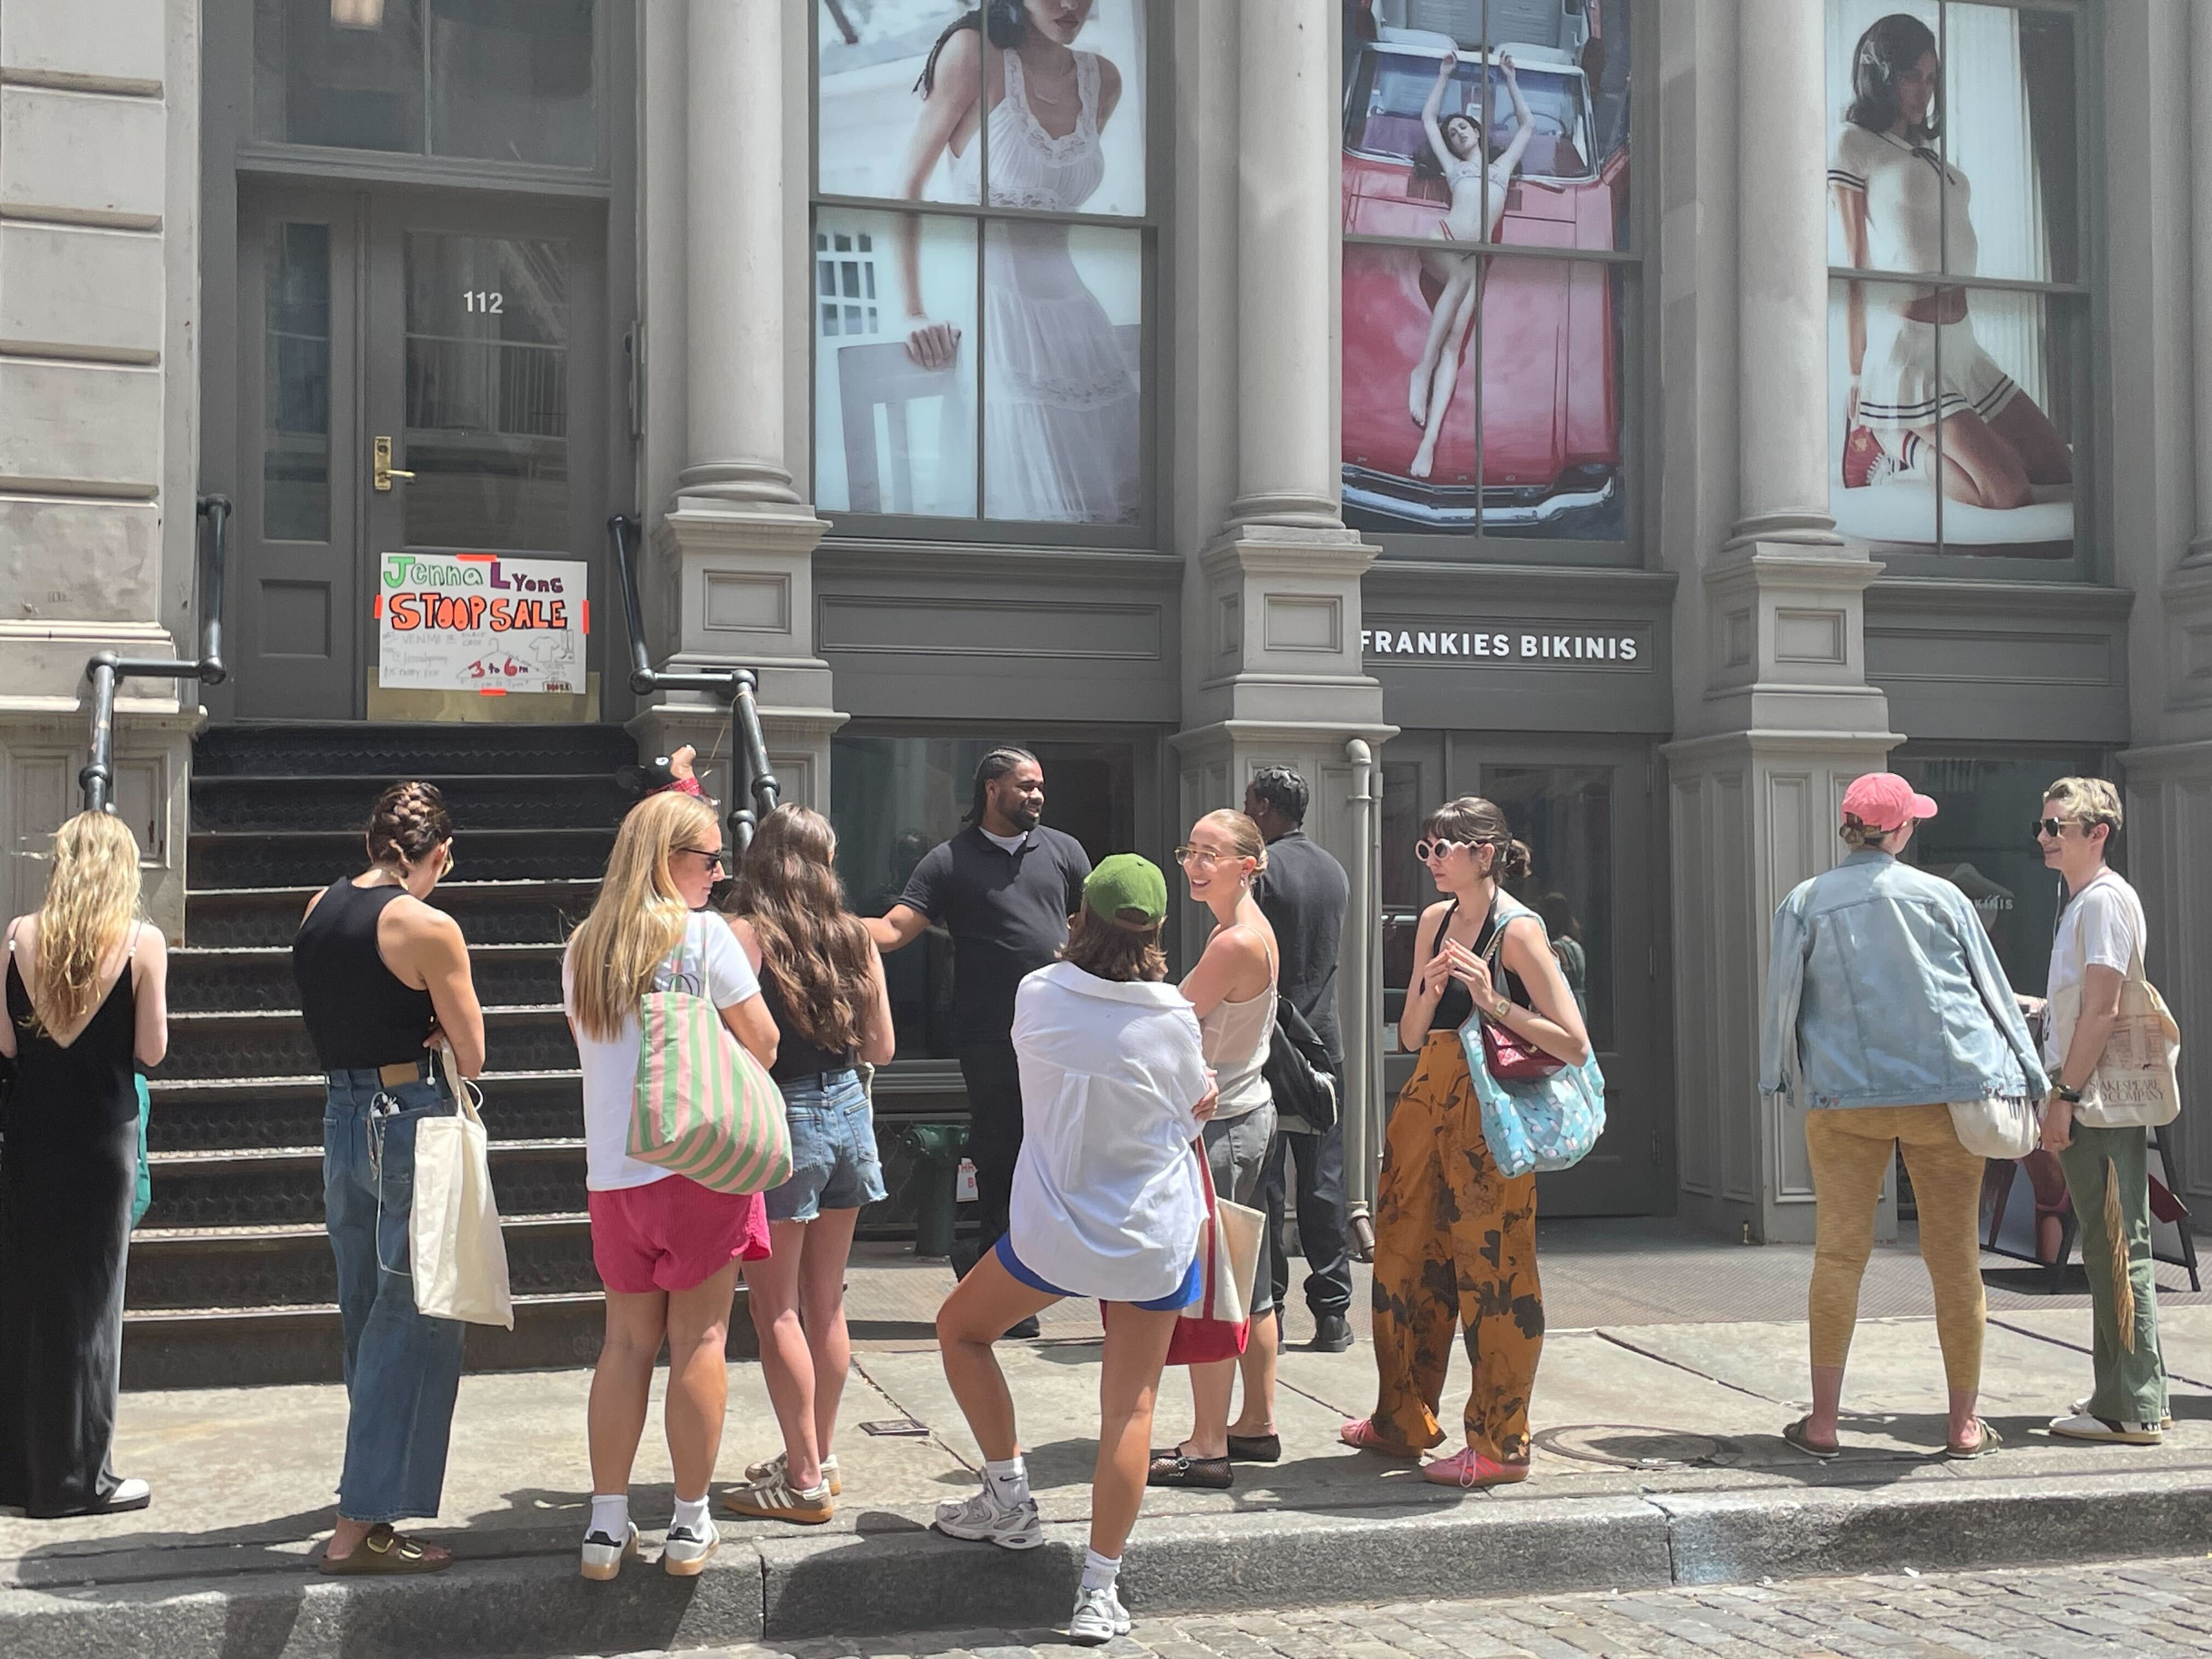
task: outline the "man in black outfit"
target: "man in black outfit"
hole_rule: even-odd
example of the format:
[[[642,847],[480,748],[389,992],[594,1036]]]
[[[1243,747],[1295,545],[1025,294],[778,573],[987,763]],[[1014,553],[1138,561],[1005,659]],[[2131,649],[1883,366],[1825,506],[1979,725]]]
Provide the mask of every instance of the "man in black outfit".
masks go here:
[[[1279,994],[1304,1015],[1328,1050],[1342,1099],[1344,1060],[1335,990],[1340,942],[1348,897],[1348,878],[1338,860],[1302,831],[1310,800],[1310,787],[1297,771],[1272,765],[1257,771],[1247,788],[1243,808],[1267,842],[1267,867],[1255,888],[1256,900],[1274,929],[1280,954]],[[1340,1121],[1324,1133],[1280,1131],[1269,1149],[1262,1189],[1272,1241],[1280,1238],[1285,1206],[1286,1159],[1296,1165],[1297,1227],[1308,1271],[1304,1293],[1317,1323],[1313,1348],[1331,1352],[1346,1351],[1352,1341],[1348,1319],[1352,1285],[1344,1193],[1344,1153]],[[1278,1316],[1287,1294],[1289,1271],[1282,1249],[1268,1251]]]
[[[1016,988],[1023,976],[1057,959],[1092,866],[1075,838],[1039,823],[1045,797],[1043,771],[1035,757],[1021,749],[1000,748],[986,756],[977,768],[967,827],[924,856],[886,915],[865,921],[880,951],[891,952],[912,942],[933,922],[944,925],[954,943],[953,1020],[956,1046],[970,1106],[969,1149],[976,1173],[981,1236],[973,1249],[956,1252],[956,1266],[970,1265],[1006,1232],[1011,1187],[1023,1137],[1022,1095],[1011,1031]],[[1036,1335],[1033,1318],[1017,1326],[1009,1335]]]

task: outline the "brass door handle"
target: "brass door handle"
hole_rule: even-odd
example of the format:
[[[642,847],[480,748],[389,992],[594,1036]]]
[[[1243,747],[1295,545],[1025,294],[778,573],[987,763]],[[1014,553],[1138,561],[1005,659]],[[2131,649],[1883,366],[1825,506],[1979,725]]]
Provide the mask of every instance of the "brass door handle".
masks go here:
[[[413,480],[416,475],[412,471],[392,467],[392,439],[388,435],[378,434],[374,441],[374,461],[373,488],[379,492],[389,492],[394,478]]]

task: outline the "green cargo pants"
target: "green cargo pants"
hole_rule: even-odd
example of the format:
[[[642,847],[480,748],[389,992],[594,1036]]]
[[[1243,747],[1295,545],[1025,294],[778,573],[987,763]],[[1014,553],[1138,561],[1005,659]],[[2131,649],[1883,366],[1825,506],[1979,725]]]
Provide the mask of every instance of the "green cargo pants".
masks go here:
[[[2166,1410],[2166,1382],[2160,1348],[2148,1197],[2148,1133],[2141,1127],[2100,1129],[2075,1124],[2070,1146],[2057,1154],[2066,1178],[2092,1294],[2094,1387],[2087,1408],[2090,1415],[2120,1422],[2158,1424]],[[2120,1282],[2114,1272],[2115,1251],[2106,1227],[2108,1180],[2116,1180],[2133,1303],[2132,1317],[2124,1333],[2116,1314]]]

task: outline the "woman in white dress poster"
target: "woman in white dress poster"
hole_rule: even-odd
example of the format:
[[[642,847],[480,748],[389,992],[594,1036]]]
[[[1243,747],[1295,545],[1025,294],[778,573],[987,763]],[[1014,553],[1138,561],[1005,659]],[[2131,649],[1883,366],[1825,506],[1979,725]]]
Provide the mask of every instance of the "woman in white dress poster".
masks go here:
[[[984,232],[984,513],[991,518],[1107,524],[1134,522],[1139,498],[1139,390],[1113,324],[1071,254],[1069,226],[1037,220],[994,220]],[[1122,99],[1122,74],[1110,60],[1072,46],[1090,19],[1093,0],[994,0],[944,30],[915,86],[924,104],[908,150],[902,195],[924,200],[940,157],[949,153],[957,199],[981,201],[983,154],[988,148],[990,206],[1079,212],[1103,181],[1108,165],[1099,137]],[[920,216],[908,215],[902,223],[900,253],[908,311],[908,355],[925,369],[950,366],[960,345],[960,329],[930,309],[924,295]],[[978,142],[984,112],[991,125]]]

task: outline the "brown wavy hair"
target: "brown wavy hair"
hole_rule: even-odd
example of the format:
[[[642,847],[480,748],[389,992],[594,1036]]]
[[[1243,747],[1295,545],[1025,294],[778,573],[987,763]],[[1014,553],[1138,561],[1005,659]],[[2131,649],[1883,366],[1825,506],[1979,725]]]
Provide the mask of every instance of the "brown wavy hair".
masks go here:
[[[1430,812],[1422,823],[1423,837],[1440,837],[1476,844],[1492,844],[1497,849],[1490,873],[1500,883],[1524,878],[1531,873],[1534,860],[1528,845],[1513,838],[1503,811],[1488,799],[1471,795],[1454,799]]]
[[[842,884],[834,867],[835,834],[826,817],[805,807],[787,803],[774,809],[761,822],[743,858],[730,909],[750,921],[760,939],[763,975],[773,981],[794,1034],[831,1054],[849,1053],[859,1042],[860,1006],[872,987],[875,970],[866,928],[848,908]]]
[[[1098,915],[1085,902],[1073,920],[1069,941],[1060,952],[1061,958],[1085,972],[1102,979],[1118,982],[1160,981],[1167,976],[1168,964],[1160,944],[1161,921],[1145,917],[1140,912],[1127,912],[1127,919]]]

